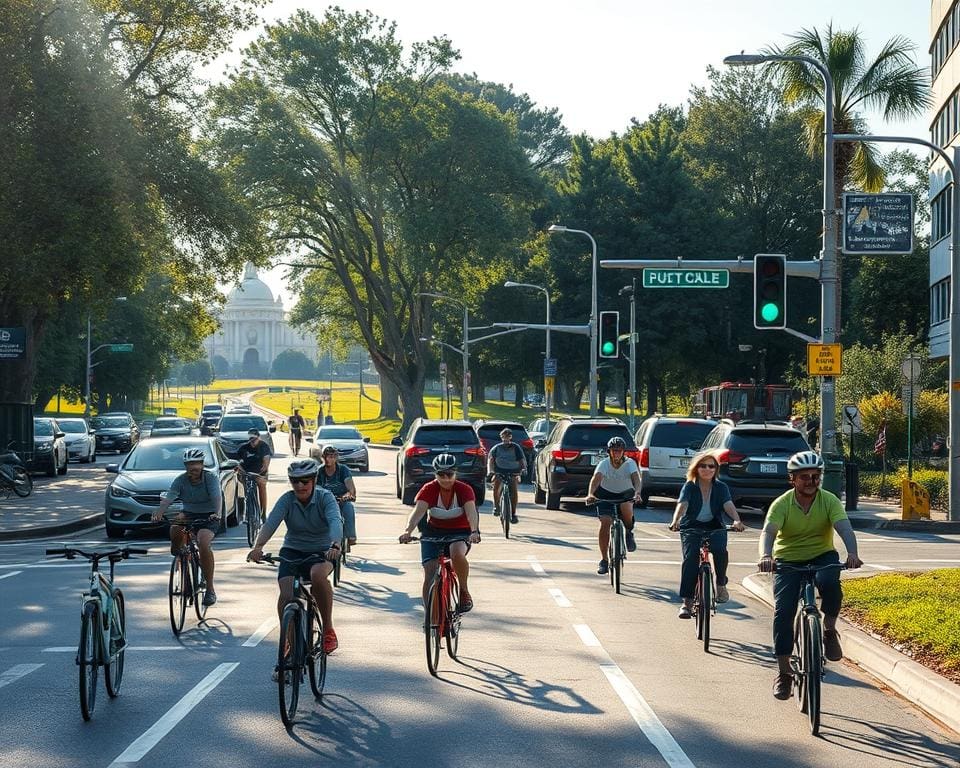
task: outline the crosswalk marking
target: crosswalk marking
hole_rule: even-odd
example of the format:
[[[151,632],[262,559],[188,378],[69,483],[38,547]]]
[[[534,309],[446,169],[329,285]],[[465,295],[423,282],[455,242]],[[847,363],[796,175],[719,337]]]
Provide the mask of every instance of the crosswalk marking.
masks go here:
[[[35,663],[31,664],[20,664],[13,667],[0,674],[0,688],[10,684],[43,666],[43,664]]]

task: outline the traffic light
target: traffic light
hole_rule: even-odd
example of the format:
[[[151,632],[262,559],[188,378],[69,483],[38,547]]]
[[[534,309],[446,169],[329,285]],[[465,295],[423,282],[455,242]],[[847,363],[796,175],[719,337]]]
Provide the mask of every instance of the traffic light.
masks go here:
[[[619,354],[619,311],[600,311],[599,338],[599,356],[605,358],[617,358]]]
[[[754,258],[754,326],[758,329],[782,329],[786,327],[786,279],[785,258],[784,254],[756,254]]]

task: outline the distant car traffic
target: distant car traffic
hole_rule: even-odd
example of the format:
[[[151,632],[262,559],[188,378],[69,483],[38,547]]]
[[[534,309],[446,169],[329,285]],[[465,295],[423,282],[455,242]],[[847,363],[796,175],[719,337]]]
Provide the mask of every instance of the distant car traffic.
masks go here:
[[[197,425],[201,435],[213,435],[221,417],[224,415],[224,407],[218,403],[212,403],[203,405]]]
[[[140,437],[140,431],[131,414],[124,412],[107,412],[91,419],[90,425],[94,427],[98,453],[113,452],[126,452],[136,445]]]
[[[38,417],[33,419],[34,433],[34,457],[31,469],[35,471],[43,471],[52,478],[58,474],[62,475],[67,472],[68,456],[64,433],[55,419],[42,417]]]
[[[84,418],[67,417],[57,419],[57,423],[65,434],[64,440],[66,444],[69,459],[75,459],[82,463],[87,463],[95,461],[96,453],[96,441],[94,431]]]
[[[175,436],[190,436],[193,432],[194,426],[186,419],[178,417],[171,417],[161,416],[155,420],[150,433],[151,438]]]
[[[235,405],[230,406],[227,411],[227,414],[252,414],[252,406],[248,403],[240,403]]]
[[[330,425],[318,427],[313,436],[306,438],[314,443],[310,450],[310,456],[318,461],[322,461],[321,451],[324,446],[331,445],[337,448],[339,462],[363,472],[369,471],[369,455],[366,443],[370,443],[370,438],[364,436],[355,428],[351,426],[342,426]]]
[[[241,445],[249,440],[248,430],[253,429],[259,430],[261,439],[270,447],[271,452],[275,452],[272,435],[277,429],[273,426],[269,426],[262,416],[256,414],[236,415],[226,414],[220,420],[216,428],[216,437],[224,451],[229,458],[235,458]]]
[[[505,428],[509,428],[512,433],[513,442],[520,446],[523,451],[527,465],[527,475],[521,478],[522,482],[532,481],[535,455],[534,443],[523,425],[516,422],[504,420],[481,420],[474,421],[474,426],[477,432],[484,450],[488,455],[493,447],[501,441],[500,432]]]
[[[481,506],[485,498],[486,456],[474,427],[467,421],[416,418],[411,424],[405,437],[396,436],[391,443],[400,446],[397,456],[396,475],[396,495],[406,505],[413,505],[415,497],[420,488],[434,478],[432,463],[437,454],[450,453],[456,458],[457,479],[470,485],[475,492],[477,507]]]

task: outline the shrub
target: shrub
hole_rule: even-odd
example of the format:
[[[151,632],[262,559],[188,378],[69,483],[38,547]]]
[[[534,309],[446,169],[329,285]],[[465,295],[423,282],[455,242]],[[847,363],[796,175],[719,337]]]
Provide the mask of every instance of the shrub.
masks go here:
[[[907,478],[907,468],[901,466],[894,472],[888,473],[885,480],[885,488],[881,488],[882,473],[876,472],[861,472],[859,476],[861,495],[895,499],[899,501],[901,482]],[[932,508],[945,509],[948,503],[949,483],[947,471],[932,469],[915,469],[913,473],[913,480],[925,488],[930,495]]]

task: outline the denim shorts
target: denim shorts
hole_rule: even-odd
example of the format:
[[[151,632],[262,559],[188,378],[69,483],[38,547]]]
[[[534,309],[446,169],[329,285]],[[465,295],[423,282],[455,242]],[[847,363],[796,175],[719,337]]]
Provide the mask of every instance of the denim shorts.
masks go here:
[[[309,581],[311,568],[316,564],[326,562],[323,554],[316,554],[304,552],[286,547],[281,547],[279,554],[281,561],[278,570],[278,580],[299,575],[302,580]],[[299,564],[288,562],[290,560],[298,560],[310,556],[307,560]]]
[[[444,539],[446,542],[420,541],[422,565],[437,559],[451,541],[465,540],[470,536],[470,531],[466,529],[459,529],[445,530],[428,527],[421,533],[421,537]],[[467,552],[469,553],[471,544],[466,540]]]

